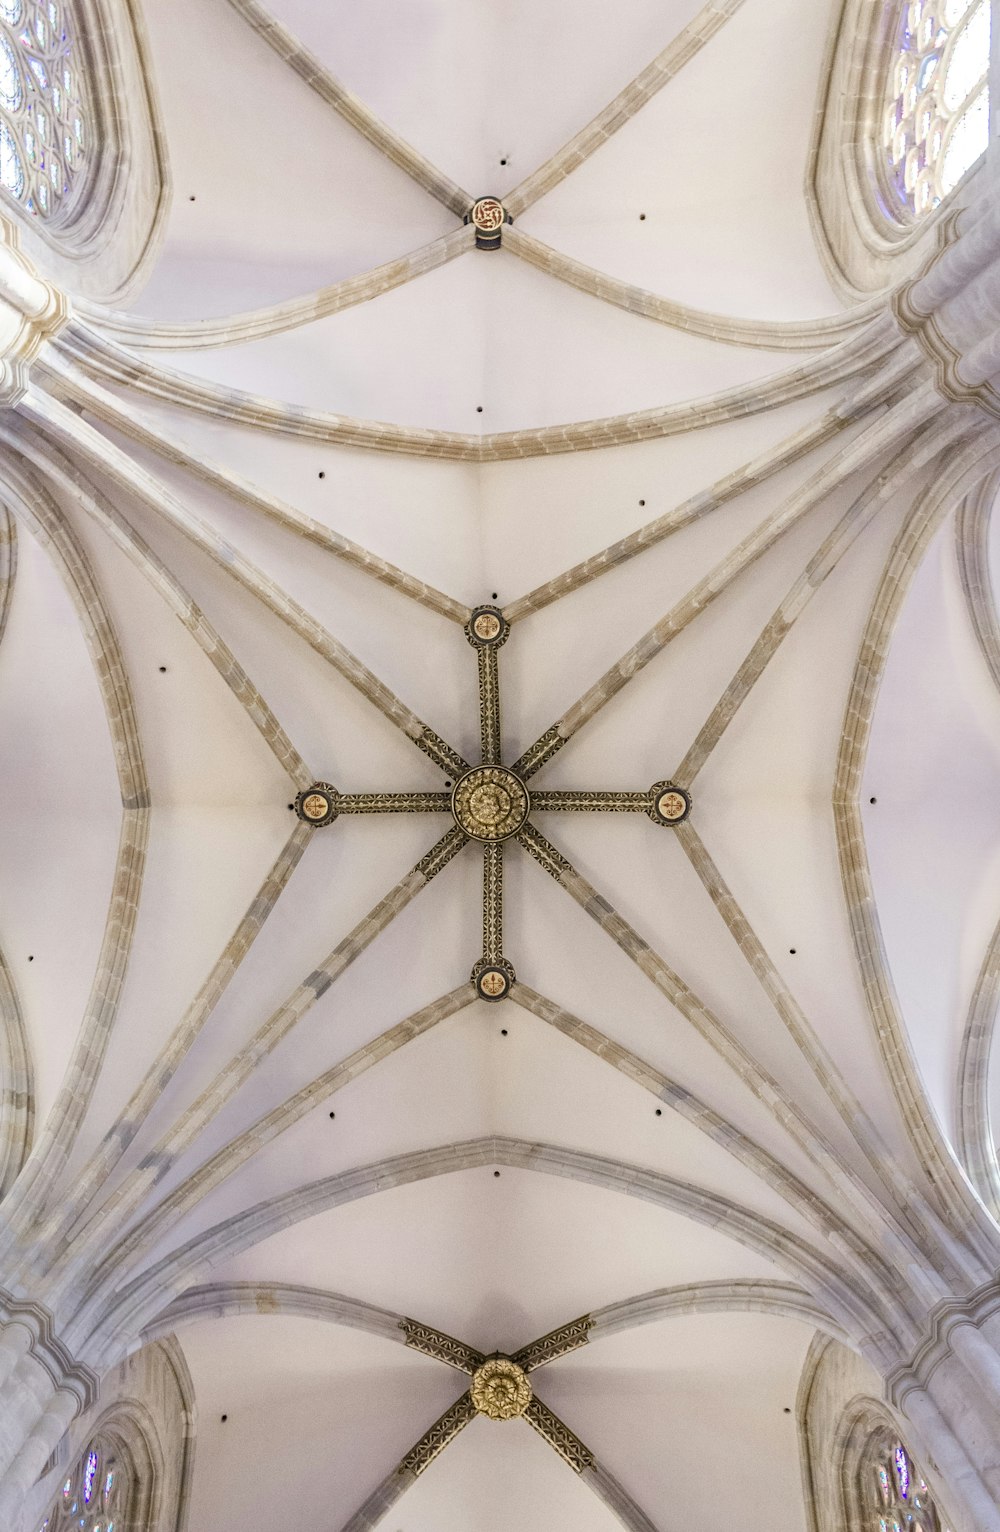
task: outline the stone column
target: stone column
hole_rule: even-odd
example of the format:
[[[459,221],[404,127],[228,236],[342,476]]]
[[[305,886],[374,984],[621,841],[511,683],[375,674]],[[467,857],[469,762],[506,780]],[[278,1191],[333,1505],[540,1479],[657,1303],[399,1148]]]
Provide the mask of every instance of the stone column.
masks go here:
[[[948,1301],[931,1314],[926,1339],[909,1361],[887,1379],[887,1396],[919,1432],[932,1472],[938,1468],[945,1504],[963,1532],[1000,1532],[1000,1282],[990,1283],[965,1299]]]

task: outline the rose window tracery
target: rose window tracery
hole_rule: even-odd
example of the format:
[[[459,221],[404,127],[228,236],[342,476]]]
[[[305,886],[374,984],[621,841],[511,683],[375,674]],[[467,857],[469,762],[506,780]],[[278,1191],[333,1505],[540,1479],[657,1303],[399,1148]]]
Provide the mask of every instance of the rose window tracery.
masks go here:
[[[920,218],[932,212],[956,187],[987,148],[989,129],[990,0],[910,0],[902,6],[896,48],[889,65],[882,125],[885,188],[893,217]]]
[[[76,44],[69,0],[0,0],[0,184],[18,205],[47,222],[60,220],[72,209],[88,158],[90,138],[79,50]]]

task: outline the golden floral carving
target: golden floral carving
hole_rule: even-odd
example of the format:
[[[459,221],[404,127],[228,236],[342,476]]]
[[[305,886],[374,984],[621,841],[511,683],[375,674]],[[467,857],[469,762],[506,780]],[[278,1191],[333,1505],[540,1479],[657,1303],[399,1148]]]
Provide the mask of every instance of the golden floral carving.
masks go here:
[[[508,1420],[522,1415],[532,1401],[533,1391],[524,1370],[516,1363],[506,1357],[493,1357],[483,1363],[473,1375],[471,1387],[472,1401],[479,1412],[494,1420]]]
[[[513,772],[503,767],[485,765],[471,769],[456,783],[452,797],[452,810],[457,824],[464,833],[477,840],[494,842],[506,839],[519,831],[526,821],[530,806],[528,794],[522,782]]]

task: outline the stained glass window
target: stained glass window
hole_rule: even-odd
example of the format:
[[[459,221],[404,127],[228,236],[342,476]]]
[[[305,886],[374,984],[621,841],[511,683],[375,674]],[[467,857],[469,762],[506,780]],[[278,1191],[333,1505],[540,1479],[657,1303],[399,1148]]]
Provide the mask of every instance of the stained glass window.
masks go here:
[[[71,206],[91,149],[79,60],[67,0],[0,0],[0,183],[20,205],[46,222],[57,221]]]
[[[885,180],[894,215],[919,219],[932,211],[958,184],[986,149],[989,131],[989,100],[990,0],[909,0],[902,5],[899,35],[888,73],[882,128]]]
[[[866,1519],[864,1524],[867,1532],[949,1532],[926,1482],[904,1446],[894,1437],[884,1435],[875,1440],[866,1454],[861,1472],[861,1499]]]
[[[132,1476],[128,1463],[109,1440],[99,1437],[90,1444],[71,1474],[66,1478],[48,1515],[38,1528],[37,1532],[103,1532],[125,1532],[129,1501],[133,1494]]]

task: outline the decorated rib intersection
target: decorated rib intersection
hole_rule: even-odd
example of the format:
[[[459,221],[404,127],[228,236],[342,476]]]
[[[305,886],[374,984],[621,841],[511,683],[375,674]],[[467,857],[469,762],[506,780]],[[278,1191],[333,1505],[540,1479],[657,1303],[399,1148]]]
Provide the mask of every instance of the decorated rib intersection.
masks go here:
[[[499,607],[485,605],[474,608],[464,629],[478,661],[481,763],[472,765],[428,727],[414,741],[449,777],[446,791],[341,793],[328,782],[315,782],[297,795],[294,808],[301,819],[317,829],[332,824],[341,814],[450,813],[454,823],[416,867],[427,881],[472,841],[483,847],[483,950],[470,975],[479,997],[493,1003],[506,997],[516,981],[515,969],[503,951],[503,877],[505,844],[515,839],[559,882],[571,865],[531,822],[531,812],[645,813],[659,828],[679,825],[690,815],[691,799],[687,790],[665,779],[642,791],[561,790],[529,791],[528,782],[567,741],[553,725],[510,766],[502,764],[499,652],[510,634],[510,625]]]

